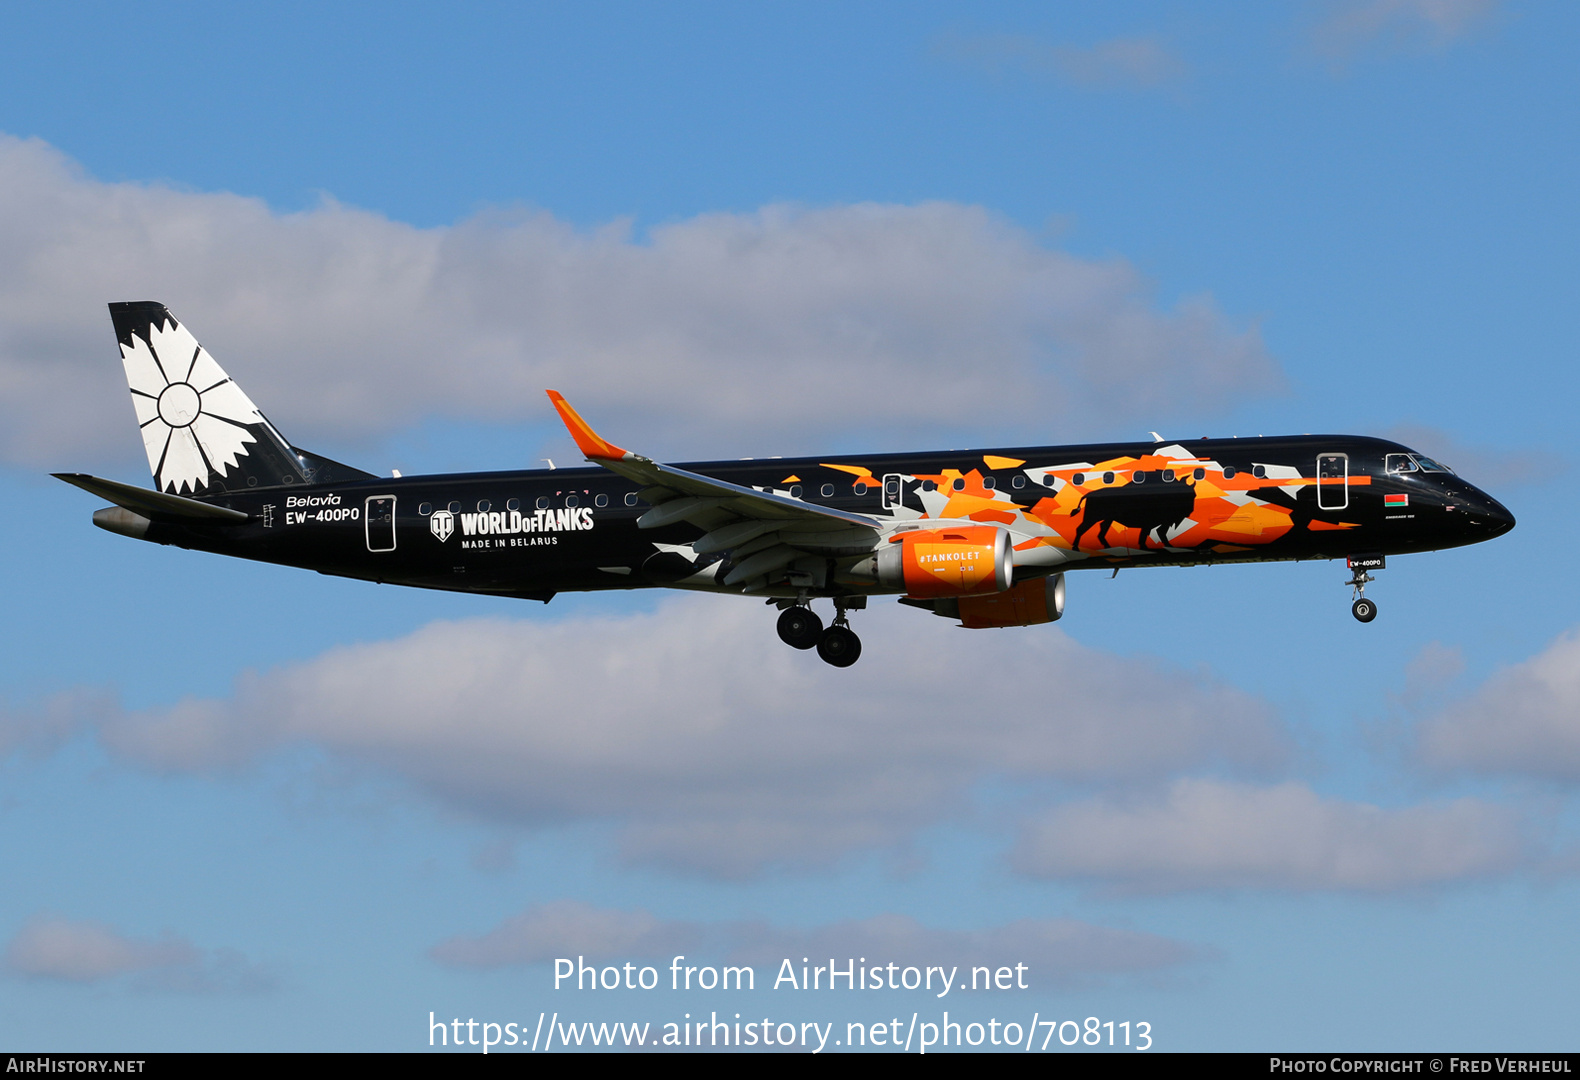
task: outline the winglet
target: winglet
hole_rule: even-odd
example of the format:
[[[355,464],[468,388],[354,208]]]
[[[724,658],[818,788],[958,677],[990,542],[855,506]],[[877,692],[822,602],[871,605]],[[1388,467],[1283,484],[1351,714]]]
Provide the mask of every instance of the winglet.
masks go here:
[[[622,460],[628,456],[628,452],[601,438],[592,429],[557,391],[547,390],[548,395],[577,445],[588,459]]]

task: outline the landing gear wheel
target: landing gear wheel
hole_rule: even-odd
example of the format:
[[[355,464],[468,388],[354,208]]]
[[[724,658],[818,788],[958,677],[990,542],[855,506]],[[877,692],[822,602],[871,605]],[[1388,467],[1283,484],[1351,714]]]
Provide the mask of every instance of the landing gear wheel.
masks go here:
[[[817,647],[824,633],[823,623],[817,614],[808,607],[795,606],[784,609],[778,620],[777,631],[782,641],[794,648],[804,650]]]
[[[1352,605],[1352,614],[1360,623],[1368,623],[1375,619],[1378,611],[1377,605],[1365,597],[1365,586],[1375,579],[1364,569],[1367,564],[1380,569],[1383,563],[1382,556],[1370,556],[1350,557],[1349,564],[1353,574],[1347,583],[1353,590],[1354,601]]]
[[[817,650],[820,658],[830,665],[842,668],[850,666],[856,662],[861,652],[861,645],[859,637],[845,626],[834,625],[824,631],[817,642]]]

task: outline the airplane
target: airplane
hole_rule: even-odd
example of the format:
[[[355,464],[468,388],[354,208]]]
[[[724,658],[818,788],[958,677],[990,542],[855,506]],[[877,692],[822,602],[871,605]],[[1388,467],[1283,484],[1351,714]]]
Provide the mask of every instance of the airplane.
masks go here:
[[[129,537],[377,582],[548,601],[559,592],[664,587],[757,597],[777,608],[779,637],[837,667],[850,667],[862,652],[848,616],[883,595],[974,629],[1034,625],[1062,618],[1068,570],[1346,558],[1355,619],[1368,624],[1378,611],[1364,589],[1389,556],[1461,546],[1498,537],[1516,524],[1509,510],[1432,458],[1394,442],[1359,436],[1317,435],[1143,442],[665,464],[616,445],[595,432],[557,391],[546,393],[590,467],[379,477],[289,443],[163,304],[127,301],[109,307],[155,490],[78,473],[53,474],[114,504],[92,514],[96,526]],[[811,604],[832,602],[834,620],[826,626]]]

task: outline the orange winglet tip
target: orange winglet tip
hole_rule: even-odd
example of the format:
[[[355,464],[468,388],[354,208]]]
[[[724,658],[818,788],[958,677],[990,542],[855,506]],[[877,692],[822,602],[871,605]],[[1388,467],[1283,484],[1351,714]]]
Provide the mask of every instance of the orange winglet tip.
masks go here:
[[[600,437],[580,416],[561,394],[553,389],[546,392],[578,447],[587,458],[600,458],[618,460],[627,457],[627,451]]]

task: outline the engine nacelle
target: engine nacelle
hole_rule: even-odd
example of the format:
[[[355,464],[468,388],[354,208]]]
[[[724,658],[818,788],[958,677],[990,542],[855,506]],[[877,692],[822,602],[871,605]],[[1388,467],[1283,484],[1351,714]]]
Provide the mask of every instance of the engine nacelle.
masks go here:
[[[1043,578],[1024,581],[1004,592],[990,595],[961,597],[953,603],[957,611],[950,613],[961,619],[963,626],[969,628],[989,628],[1034,625],[1058,620],[1063,614],[1065,595],[1064,574],[1058,573]]]
[[[962,597],[1003,592],[1012,586],[1013,560],[1010,533],[996,526],[977,525],[905,532],[896,535],[877,553],[876,566],[879,585],[906,590],[906,595],[919,598]]]

